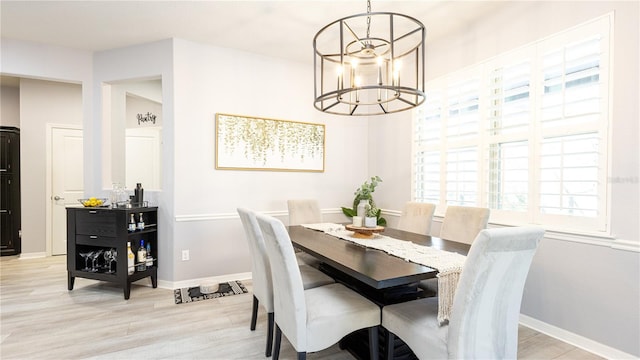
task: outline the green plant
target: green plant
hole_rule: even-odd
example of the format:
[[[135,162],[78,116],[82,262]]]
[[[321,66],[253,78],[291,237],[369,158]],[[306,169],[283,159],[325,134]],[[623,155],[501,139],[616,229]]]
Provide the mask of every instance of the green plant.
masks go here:
[[[377,224],[381,226],[386,226],[386,220],[380,216],[381,212],[381,209],[377,208],[373,199],[372,194],[375,190],[375,189],[382,180],[379,176],[374,176],[369,179],[363,183],[354,193],[355,196],[353,202],[352,208],[345,207],[341,207],[344,215],[350,218],[357,215],[357,207],[361,200],[369,200],[369,205],[370,203],[372,209],[376,209],[375,217],[377,218]]]
[[[366,216],[369,217],[374,217],[378,218],[382,210],[374,206],[370,206],[370,205],[366,207]]]

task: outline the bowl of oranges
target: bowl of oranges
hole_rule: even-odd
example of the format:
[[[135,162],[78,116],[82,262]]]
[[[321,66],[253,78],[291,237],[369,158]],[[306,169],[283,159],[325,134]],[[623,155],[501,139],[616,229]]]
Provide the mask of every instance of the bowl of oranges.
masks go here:
[[[91,197],[87,199],[78,199],[79,202],[85,207],[99,207],[104,206],[107,200],[108,199],[102,198]]]

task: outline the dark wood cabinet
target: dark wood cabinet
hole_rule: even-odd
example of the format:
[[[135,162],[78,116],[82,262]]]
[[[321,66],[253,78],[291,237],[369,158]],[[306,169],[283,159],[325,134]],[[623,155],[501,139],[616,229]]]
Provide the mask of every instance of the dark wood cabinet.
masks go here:
[[[153,288],[157,288],[158,255],[157,257],[158,241],[157,207],[129,208],[97,208],[67,207],[67,255],[68,289],[72,291],[75,278],[78,277],[111,282],[119,284],[124,289],[124,298],[129,300],[131,283],[150,276]],[[141,240],[151,245],[151,254],[154,264],[141,271],[137,271],[132,275],[128,275],[127,250],[127,243],[130,242],[132,251],[136,254]],[[109,268],[108,263],[102,256],[97,258],[98,266],[94,267],[91,258],[85,262],[85,255],[90,252],[108,251],[113,249],[117,251],[116,259]],[[129,231],[128,224],[133,213],[136,223],[142,213],[145,225],[143,230]],[[109,273],[110,269],[115,272]]]
[[[0,129],[0,236],[1,240],[0,251],[0,255],[18,255],[21,251],[21,241],[20,237],[21,221],[20,182],[20,129],[13,127],[8,127],[2,126]]]

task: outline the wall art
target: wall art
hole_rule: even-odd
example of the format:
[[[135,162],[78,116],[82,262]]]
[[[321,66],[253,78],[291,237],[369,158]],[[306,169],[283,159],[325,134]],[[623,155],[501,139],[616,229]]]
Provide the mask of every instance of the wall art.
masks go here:
[[[303,122],[271,119],[237,115],[222,114],[218,113],[216,117],[216,169],[290,171],[301,171],[324,172],[325,144],[325,125]]]

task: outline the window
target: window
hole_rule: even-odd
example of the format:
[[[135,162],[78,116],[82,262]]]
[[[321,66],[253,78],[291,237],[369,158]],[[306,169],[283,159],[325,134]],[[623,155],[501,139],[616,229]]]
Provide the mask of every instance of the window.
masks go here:
[[[413,200],[438,204],[438,213],[449,205],[490,207],[492,222],[516,225],[529,223],[542,224],[554,230],[607,231],[606,195],[609,109],[609,53],[611,16],[606,16],[460,71],[428,82],[426,102],[415,112],[413,147]]]

